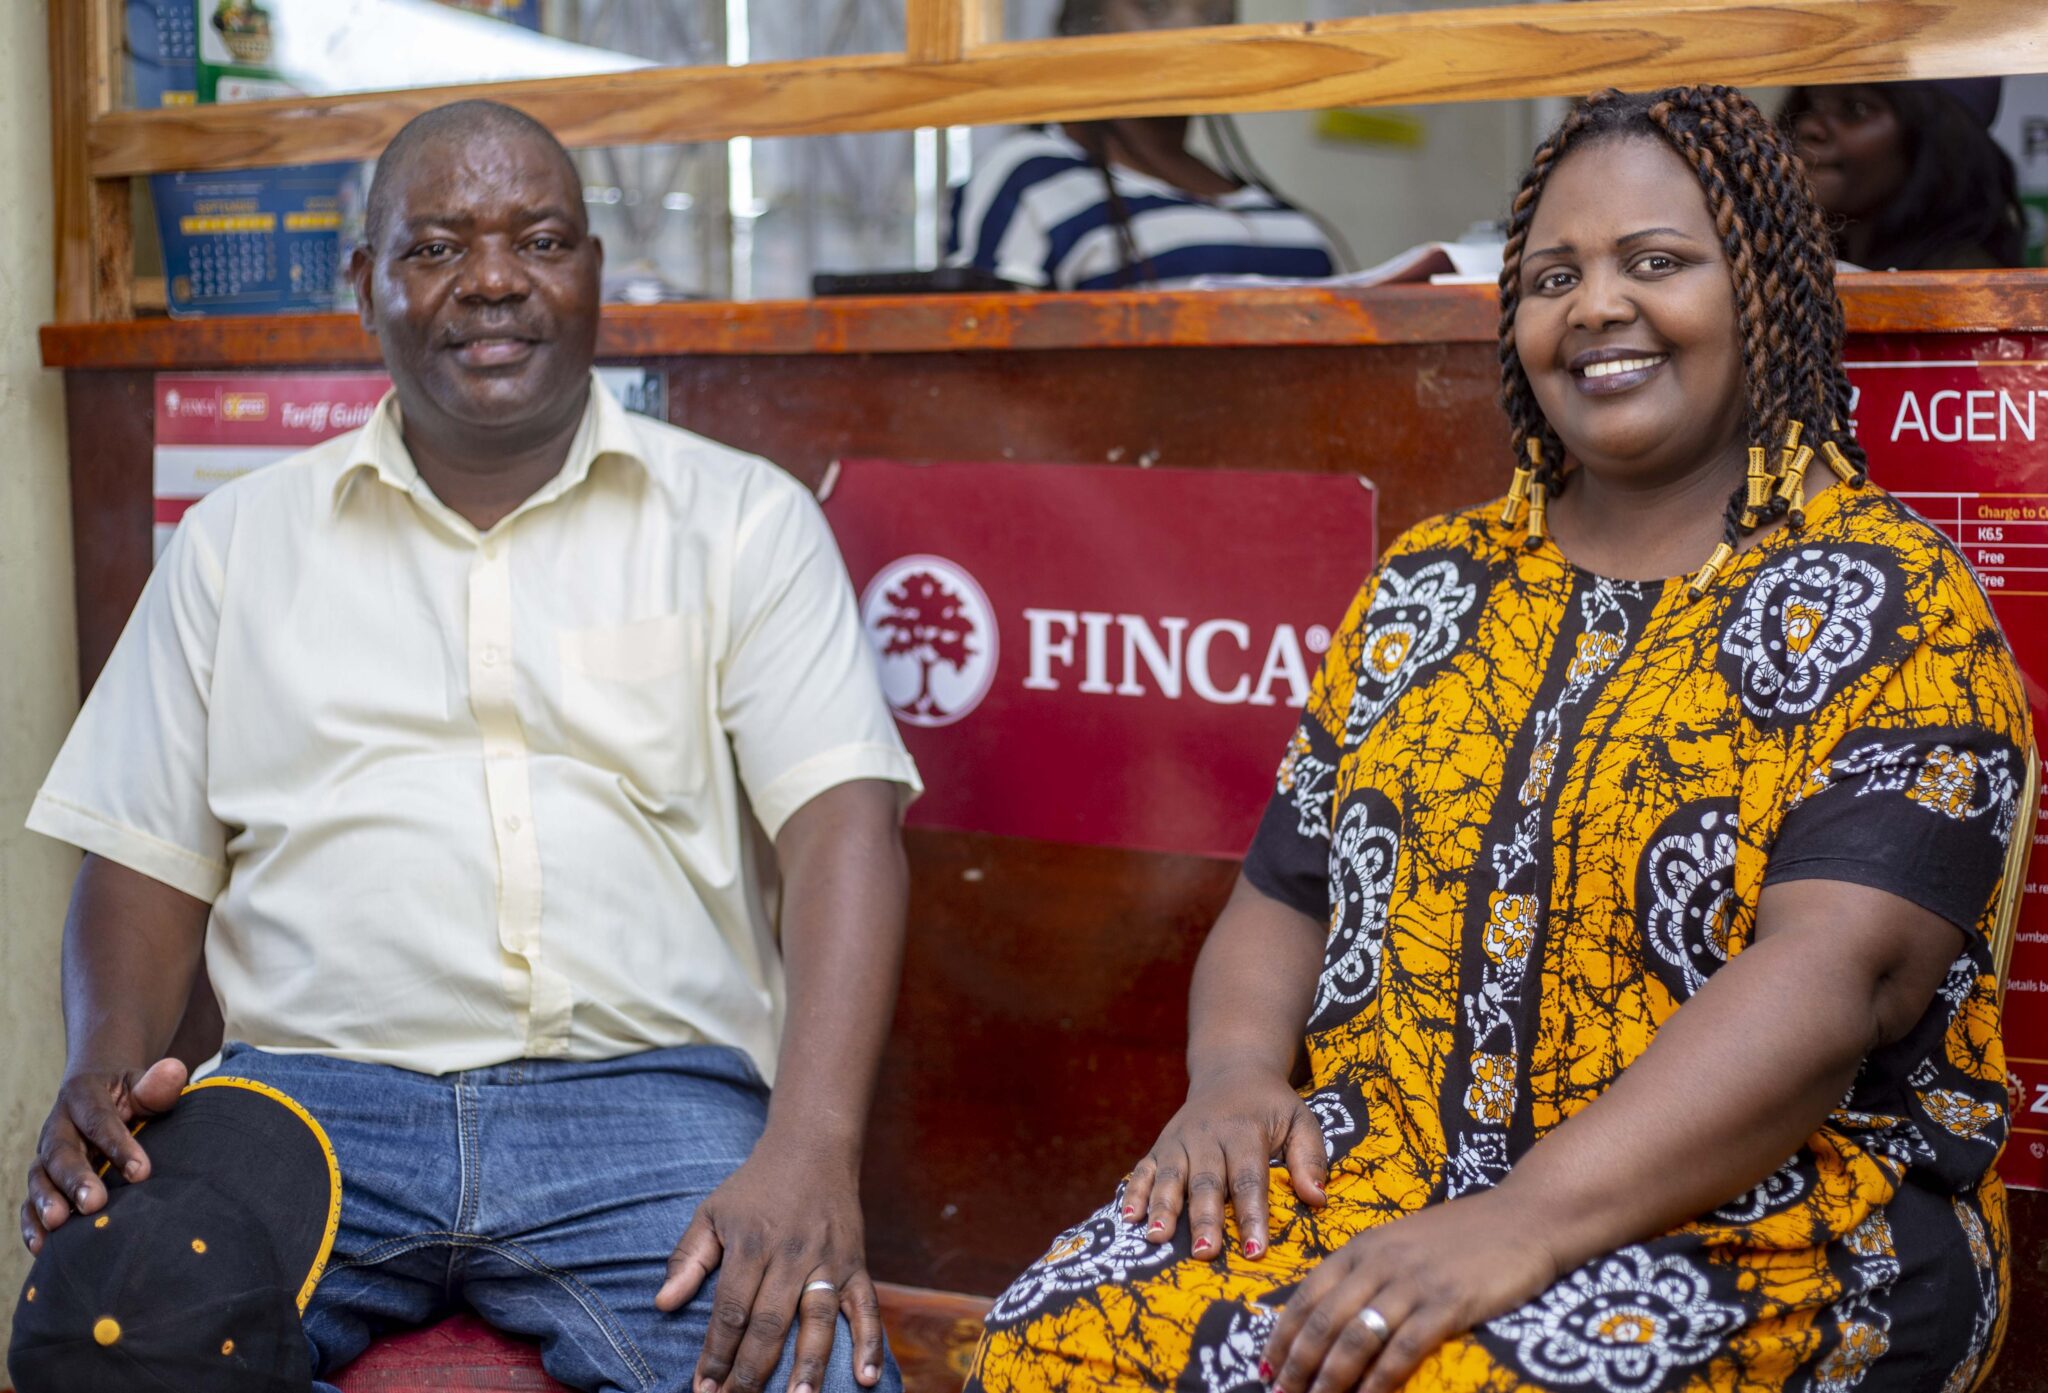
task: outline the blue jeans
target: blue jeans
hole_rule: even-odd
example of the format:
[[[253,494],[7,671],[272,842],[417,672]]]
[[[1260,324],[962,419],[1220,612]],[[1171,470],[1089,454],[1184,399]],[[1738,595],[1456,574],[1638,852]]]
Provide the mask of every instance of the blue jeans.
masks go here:
[[[716,1276],[678,1313],[661,1313],[653,1305],[670,1255],[697,1205],[747,1157],[764,1127],[768,1091],[744,1053],[719,1046],[679,1047],[602,1062],[521,1061],[439,1077],[318,1056],[273,1054],[231,1042],[217,1074],[263,1082],[297,1099],[329,1132],[344,1183],[339,1232],[327,1270],[304,1315],[316,1378],[330,1375],[362,1353],[378,1333],[425,1323],[463,1303],[501,1330],[538,1339],[548,1374],[573,1388],[599,1393],[687,1393],[709,1322]],[[856,1393],[851,1333],[842,1315],[821,1393]],[[767,1388],[786,1390],[794,1357],[792,1340]],[[891,1357],[876,1393],[900,1393],[900,1378]]]

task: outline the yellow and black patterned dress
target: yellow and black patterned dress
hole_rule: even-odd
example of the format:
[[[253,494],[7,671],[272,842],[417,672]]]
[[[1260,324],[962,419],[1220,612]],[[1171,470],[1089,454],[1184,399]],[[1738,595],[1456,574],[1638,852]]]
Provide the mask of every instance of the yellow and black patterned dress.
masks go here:
[[[1992,1170],[2009,1112],[1987,936],[2020,794],[2029,722],[2016,667],[1976,581],[1953,547],[1880,489],[1832,487],[1813,502],[1802,534],[1781,530],[1735,561],[1706,599],[1689,602],[1684,582],[1621,583],[1574,569],[1552,545],[1529,551],[1484,508],[1428,522],[1402,537],[1358,595],[1321,674],[1244,869],[1257,888],[1331,926],[1305,1039],[1331,1172],[1325,1210],[1303,1208],[1276,1167],[1269,1252],[1195,1261],[1186,1229],[1153,1247],[1109,1205],[1064,1235],[994,1303],[970,1393],[1257,1392],[1260,1352],[1287,1295],[1318,1259],[1365,1229],[1496,1183],[1529,1146],[1608,1087],[1715,970],[1750,942],[1764,886],[1809,877],[1871,885],[1918,903],[1963,928],[1968,942],[1917,1028],[1871,1057],[1827,1124],[1765,1182],[1690,1225],[1588,1262],[1539,1296],[1445,1346],[1414,1375],[1411,1390],[1965,1390],[1987,1365],[2004,1323],[2008,1236],[2004,1190]]]

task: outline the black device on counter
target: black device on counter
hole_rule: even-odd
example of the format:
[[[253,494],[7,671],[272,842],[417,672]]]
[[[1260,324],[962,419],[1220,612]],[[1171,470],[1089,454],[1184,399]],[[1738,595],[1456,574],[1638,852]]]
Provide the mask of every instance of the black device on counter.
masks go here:
[[[977,267],[950,266],[927,270],[848,272],[820,272],[813,275],[812,288],[814,296],[895,296],[925,294],[954,294],[1016,291],[1025,288]]]

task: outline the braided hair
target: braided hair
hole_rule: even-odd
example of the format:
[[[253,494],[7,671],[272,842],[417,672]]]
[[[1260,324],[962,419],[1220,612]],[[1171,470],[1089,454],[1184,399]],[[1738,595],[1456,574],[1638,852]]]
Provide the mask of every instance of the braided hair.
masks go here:
[[[1724,509],[1723,544],[1693,583],[1695,594],[1705,590],[1744,538],[1766,520],[1787,515],[1794,528],[1802,524],[1806,465],[1819,455],[1843,481],[1860,487],[1867,474],[1867,460],[1848,429],[1850,392],[1841,357],[1846,327],[1835,285],[1833,242],[1795,155],[1779,129],[1745,96],[1726,86],[1702,85],[1634,95],[1612,90],[1581,100],[1537,150],[1510,209],[1499,288],[1501,401],[1509,420],[1518,472],[1503,520],[1512,524],[1526,506],[1529,546],[1541,543],[1546,502],[1568,487],[1563,444],[1543,415],[1515,346],[1514,328],[1521,297],[1522,260],[1537,204],[1558,161],[1572,150],[1626,137],[1656,139],[1678,154],[1700,184],[1731,271],[1744,370],[1750,475]]]

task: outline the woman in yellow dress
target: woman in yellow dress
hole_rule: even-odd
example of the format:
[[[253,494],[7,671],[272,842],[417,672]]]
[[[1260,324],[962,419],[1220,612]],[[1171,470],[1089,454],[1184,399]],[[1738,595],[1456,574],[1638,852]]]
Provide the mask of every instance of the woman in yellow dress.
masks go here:
[[[1771,123],[1735,91],[1708,87],[1589,99],[1541,146],[1513,207],[1501,286],[1503,394],[1520,469],[1507,499],[1424,523],[1396,541],[1358,595],[1320,675],[1234,894],[1203,949],[1192,994],[1188,1100],[1110,1204],[1065,1234],[995,1302],[970,1393],[1472,1390],[1966,1390],[1983,1376],[2003,1330],[2008,1256],[2005,1195],[1992,1167],[2008,1122],[1990,930],[2020,807],[2030,733],[2019,675],[1977,582],[1955,548],[1866,478],[1852,434],[1831,246],[1795,161]],[[1305,1043],[1307,1083],[1288,1082]]]

